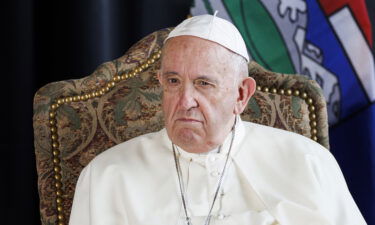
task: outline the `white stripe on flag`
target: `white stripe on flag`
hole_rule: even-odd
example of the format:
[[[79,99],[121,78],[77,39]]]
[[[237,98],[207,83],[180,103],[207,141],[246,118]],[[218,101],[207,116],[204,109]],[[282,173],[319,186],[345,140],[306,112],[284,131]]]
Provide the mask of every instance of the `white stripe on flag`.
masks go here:
[[[190,12],[192,15],[193,16],[201,15],[206,14],[208,14],[208,12],[204,5],[203,0],[195,0],[194,3],[194,7],[191,7]]]
[[[367,94],[371,101],[375,101],[375,79],[374,64],[373,57],[371,51],[368,46],[365,39],[355,21],[347,6],[330,17],[329,19],[337,35],[343,45],[346,52]]]

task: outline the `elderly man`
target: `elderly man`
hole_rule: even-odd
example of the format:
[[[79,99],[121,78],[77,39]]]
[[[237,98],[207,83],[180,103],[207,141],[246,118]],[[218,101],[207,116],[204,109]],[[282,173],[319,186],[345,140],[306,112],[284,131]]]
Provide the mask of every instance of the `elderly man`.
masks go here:
[[[308,224],[327,225],[359,225],[366,224],[348,190],[341,172],[333,156],[323,147],[307,138],[285,131],[241,121],[240,116],[255,90],[255,81],[248,76],[247,63],[249,59],[243,39],[236,28],[230,23],[214,16],[205,15],[189,18],[174,29],[169,35],[163,49],[161,68],[158,74],[158,78],[163,88],[163,108],[165,119],[165,129],[138,137],[116,146],[99,155],[82,171],[77,186],[70,221],[70,225],[107,225],[114,224],[147,225],[188,224],[273,225],[277,224],[294,225]]]

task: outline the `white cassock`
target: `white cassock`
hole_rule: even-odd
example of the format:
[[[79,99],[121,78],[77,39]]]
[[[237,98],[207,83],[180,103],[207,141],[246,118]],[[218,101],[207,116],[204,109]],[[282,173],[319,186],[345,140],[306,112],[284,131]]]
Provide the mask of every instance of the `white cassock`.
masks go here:
[[[328,150],[311,140],[300,135],[285,131],[252,123],[239,121],[237,125],[229,163],[223,178],[223,184],[215,203],[212,213],[211,225],[277,225],[361,225],[366,224],[348,189],[339,166]],[[69,225],[185,225],[185,217],[171,143],[165,128],[159,132],[143,135],[113,147],[99,155],[84,168],[77,183]],[[186,189],[187,209],[193,225],[202,225],[209,211],[230,144],[232,135],[228,134],[219,154],[215,149],[207,154],[195,154],[186,152],[179,148],[178,152],[184,185]]]

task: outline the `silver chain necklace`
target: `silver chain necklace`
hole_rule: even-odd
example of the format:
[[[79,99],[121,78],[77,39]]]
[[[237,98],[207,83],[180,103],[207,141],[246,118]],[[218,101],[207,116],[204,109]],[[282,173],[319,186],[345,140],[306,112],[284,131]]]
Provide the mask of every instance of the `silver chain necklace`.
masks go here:
[[[172,141],[172,146],[177,175],[180,189],[180,193],[183,206],[185,215],[185,221],[187,225],[192,225],[191,220],[191,219],[188,215],[187,210],[187,206],[185,194],[185,188],[183,184],[181,168],[179,158],[177,158],[176,148]],[[235,122],[232,129],[233,131],[229,149],[227,155],[225,163],[216,189],[215,194],[205,221],[204,225],[209,225],[212,216],[211,214],[215,203],[219,192],[223,182],[224,173],[226,172],[227,165],[229,157],[231,152],[234,139],[235,135],[235,127],[237,122],[237,118],[236,116]],[[219,150],[221,147],[220,145]]]

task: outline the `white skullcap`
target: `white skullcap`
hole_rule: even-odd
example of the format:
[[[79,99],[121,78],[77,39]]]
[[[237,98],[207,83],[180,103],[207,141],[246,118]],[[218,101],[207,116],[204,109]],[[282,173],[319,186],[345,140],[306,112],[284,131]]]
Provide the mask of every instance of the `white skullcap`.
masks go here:
[[[228,21],[221,18],[217,17],[215,11],[215,15],[204,15],[196,16],[186,19],[171,31],[165,41],[170,38],[185,35],[195,36],[197,37],[215,42],[242,56],[249,62],[249,58],[246,46],[244,41],[239,31],[233,24]]]

